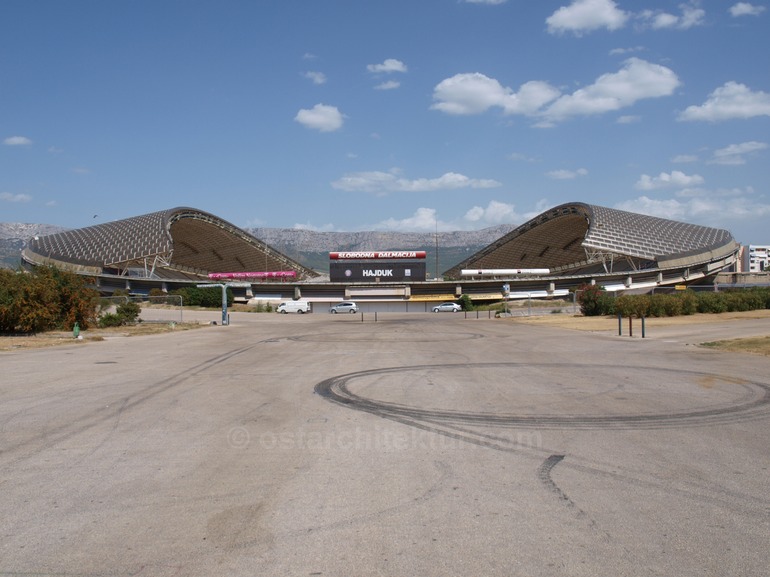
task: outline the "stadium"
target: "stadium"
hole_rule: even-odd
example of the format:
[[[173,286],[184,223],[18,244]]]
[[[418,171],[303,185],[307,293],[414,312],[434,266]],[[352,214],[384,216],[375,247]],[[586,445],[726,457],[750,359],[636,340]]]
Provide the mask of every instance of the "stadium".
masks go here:
[[[717,274],[734,267],[740,247],[729,231],[576,202],[549,209],[444,272],[441,279],[425,279],[424,247],[382,247],[382,253],[349,254],[345,272],[352,280],[328,279],[225,220],[196,208],[180,207],[30,239],[21,256],[26,267],[50,265],[89,277],[100,292],[108,295],[119,289],[143,296],[154,288],[169,291],[179,287],[209,282],[231,286],[238,300],[269,300],[303,299],[323,305],[356,298],[365,310],[428,311],[432,304],[464,295],[479,302],[501,299],[501,287],[509,298],[564,296],[584,283],[597,284],[610,291],[642,291],[686,285],[712,283]],[[357,279],[354,271],[363,271],[365,280]]]

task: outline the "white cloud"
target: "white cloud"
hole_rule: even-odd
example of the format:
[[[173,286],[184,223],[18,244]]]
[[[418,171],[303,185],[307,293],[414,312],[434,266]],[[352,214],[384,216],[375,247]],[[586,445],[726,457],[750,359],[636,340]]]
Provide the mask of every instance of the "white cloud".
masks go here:
[[[396,72],[403,73],[407,73],[407,66],[399,60],[390,58],[385,60],[382,64],[371,64],[367,65],[367,71],[374,73],[392,73]]]
[[[474,223],[484,223],[489,225],[513,222],[517,217],[513,205],[493,200],[488,203],[486,208],[475,206],[468,210],[464,216],[464,220]]]
[[[392,80],[391,81],[387,81],[375,86],[375,90],[389,90],[396,89],[400,87],[400,82]]]
[[[499,5],[507,2],[507,0],[464,0],[465,3],[478,4],[495,5]]]
[[[1,192],[0,195],[0,201],[17,203],[18,202],[28,202],[32,200],[32,196],[25,194],[13,194],[5,192]]]
[[[432,109],[455,115],[480,114],[494,107],[501,108],[505,115],[516,114],[543,118],[539,126],[547,126],[571,116],[600,114],[630,106],[639,100],[671,95],[680,84],[677,75],[671,69],[636,58],[628,58],[619,71],[602,75],[591,85],[577,90],[571,94],[562,95],[558,89],[542,81],[531,81],[522,85],[518,92],[503,86],[496,80],[479,73],[467,73],[459,74],[441,81],[434,89]],[[624,122],[632,121],[634,117],[626,116]]]
[[[515,152],[510,154],[509,158],[514,161],[528,162],[529,163],[536,162],[536,159],[522,153]]]
[[[587,169],[581,168],[575,171],[562,169],[558,170],[551,171],[546,173],[546,176],[552,179],[559,180],[571,180],[576,178],[580,176],[586,176],[588,173]]]
[[[751,141],[738,144],[733,144],[721,149],[716,150],[710,163],[724,165],[742,165],[746,163],[746,155],[752,155],[760,151],[768,148],[768,144],[763,142]]]
[[[747,2],[738,2],[729,9],[730,14],[734,17],[747,16],[757,16],[767,9],[763,6],[759,6],[753,5]]]
[[[309,223],[297,223],[291,228],[298,230],[304,230],[318,232],[340,232],[340,229],[336,228],[333,224],[329,223],[320,226],[316,226]]]
[[[770,205],[755,197],[752,188],[744,189],[697,190],[678,195],[674,198],[664,199],[653,199],[643,196],[614,205],[617,209],[686,222],[696,222],[719,228],[727,228],[731,225],[745,226],[749,220],[766,219],[770,214]],[[743,239],[743,241],[764,242],[764,239]]]
[[[313,84],[320,85],[327,83],[327,77],[323,72],[315,71],[307,71],[302,75],[306,78],[312,80]]]
[[[480,114],[493,107],[502,108],[505,114],[535,114],[542,106],[555,99],[560,93],[557,89],[544,82],[534,81],[524,83],[516,94],[512,89],[503,86],[496,80],[479,73],[462,73],[441,81],[434,89],[433,99],[437,102],[430,108],[450,114],[459,115]]]
[[[412,216],[402,219],[389,218],[371,227],[375,230],[385,230],[405,232],[425,232],[439,230],[445,231],[454,229],[450,224],[438,221],[437,216],[437,210],[430,208],[418,208]]]
[[[686,208],[683,203],[675,199],[652,199],[646,196],[641,197],[616,204],[615,208],[622,210],[663,218],[678,220],[682,220],[686,218]]]
[[[452,190],[465,188],[480,189],[499,187],[502,183],[489,179],[472,179],[459,173],[449,172],[435,178],[406,179],[400,177],[397,169],[389,172],[377,171],[350,173],[331,183],[333,188],[351,192],[363,192],[383,195],[392,192],[430,192],[440,190]]]
[[[611,55],[623,55],[631,53],[641,52],[646,50],[646,48],[642,46],[635,46],[637,47],[625,48],[619,48],[611,49],[609,53]]]
[[[465,215],[458,221],[443,221],[438,218],[438,213],[436,209],[423,207],[416,210],[411,216],[401,219],[389,218],[366,228],[376,230],[387,230],[403,232],[433,232],[437,230],[444,232],[460,230],[477,229],[504,223],[515,224],[536,216],[540,211],[525,215],[517,214],[513,205],[498,201],[492,199],[486,207],[474,206],[466,211]]]
[[[656,30],[663,29],[674,29],[685,30],[697,26],[704,25],[705,11],[699,7],[697,2],[691,2],[688,4],[681,4],[680,7],[682,11],[682,15],[675,15],[659,11],[645,10],[639,13],[638,18],[642,20],[644,25]]]
[[[641,117],[637,115],[623,115],[618,117],[616,121],[617,124],[633,124],[637,123],[641,121]]]
[[[591,85],[580,89],[569,95],[561,96],[545,110],[544,115],[550,121],[560,120],[570,116],[599,114],[627,107],[642,99],[659,97],[671,95],[680,84],[678,77],[672,70],[661,65],[651,63],[634,57],[625,61],[622,69],[617,72],[602,75]]]
[[[12,146],[28,146],[32,144],[32,140],[26,137],[22,136],[10,136],[12,137],[5,138],[3,142],[5,145]]]
[[[703,177],[697,174],[691,175],[687,175],[680,171],[673,171],[670,173],[660,173],[658,176],[652,177],[646,174],[642,175],[635,185],[635,188],[639,190],[654,190],[666,188],[677,187],[681,188],[695,186],[701,184],[705,181]]]
[[[671,162],[676,163],[692,163],[698,161],[698,155],[691,155],[681,154],[683,155],[678,155],[672,158]]]
[[[746,85],[730,81],[712,92],[705,103],[699,106],[695,105],[689,107],[679,115],[678,120],[687,121],[709,121],[713,122],[734,119],[744,119],[759,116],[770,116],[770,94],[760,91],[753,92]]]
[[[569,32],[579,36],[586,32],[591,32],[603,28],[613,31],[624,27],[629,18],[629,14],[619,9],[613,0],[574,0],[571,5],[559,9],[545,20],[550,34]]]
[[[317,104],[311,109],[301,109],[297,114],[294,119],[305,127],[318,130],[322,132],[332,132],[338,130],[342,127],[344,117],[336,107],[322,104]]]

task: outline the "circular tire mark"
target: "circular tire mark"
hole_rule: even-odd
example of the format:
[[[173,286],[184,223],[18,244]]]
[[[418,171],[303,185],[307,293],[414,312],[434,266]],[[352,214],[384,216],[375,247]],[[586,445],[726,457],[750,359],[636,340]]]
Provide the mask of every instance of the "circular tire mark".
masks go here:
[[[641,428],[652,429],[675,428],[739,422],[766,417],[770,412],[770,385],[701,372],[675,369],[655,369],[656,373],[664,373],[678,379],[720,379],[738,384],[750,393],[750,399],[727,405],[657,413],[591,415],[515,414],[426,409],[407,405],[375,400],[353,393],[349,385],[365,377],[402,374],[422,370],[444,370],[478,368],[502,368],[519,369],[536,365],[521,363],[481,363],[475,364],[440,365],[422,365],[407,367],[397,367],[364,371],[337,376],[318,383],[315,387],[315,392],[333,402],[385,418],[400,420],[409,420],[448,424],[546,429],[616,429]],[[578,365],[554,363],[542,367],[574,371]],[[648,367],[628,367],[648,370]],[[585,368],[599,368],[584,365]]]
[[[321,342],[325,343],[336,342],[344,343],[357,342],[395,342],[399,343],[412,342],[443,342],[473,340],[485,338],[485,335],[477,333],[450,332],[427,335],[421,334],[417,336],[413,333],[391,332],[376,333],[368,335],[360,335],[353,332],[346,333],[320,333],[286,337],[286,340],[298,342]]]

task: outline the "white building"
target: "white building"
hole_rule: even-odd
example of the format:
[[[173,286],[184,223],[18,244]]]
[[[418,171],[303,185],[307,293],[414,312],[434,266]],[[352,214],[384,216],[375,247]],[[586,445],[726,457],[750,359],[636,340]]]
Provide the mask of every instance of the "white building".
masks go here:
[[[743,270],[746,272],[756,273],[770,271],[770,245],[749,245],[747,250],[744,251]]]

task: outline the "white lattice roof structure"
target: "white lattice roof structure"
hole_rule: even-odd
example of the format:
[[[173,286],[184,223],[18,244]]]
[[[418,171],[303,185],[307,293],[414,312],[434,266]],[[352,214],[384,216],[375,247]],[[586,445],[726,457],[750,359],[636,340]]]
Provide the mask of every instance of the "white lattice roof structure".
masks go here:
[[[299,279],[317,277],[316,273],[275,250],[243,230],[211,214],[193,208],[180,207],[31,239],[22,254],[24,260],[32,265],[48,264],[86,274],[110,274],[140,276],[151,278],[188,279],[205,278],[212,272],[280,271],[293,270]]]
[[[727,230],[707,227],[582,203],[568,203],[550,209],[522,225],[443,274],[449,278],[459,278],[461,269],[483,269],[548,268],[555,275],[574,275],[595,272],[609,274],[627,271],[656,270],[665,271],[671,269],[714,265],[720,267],[732,262],[740,246]]]

